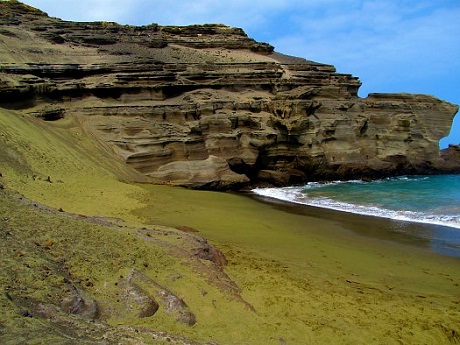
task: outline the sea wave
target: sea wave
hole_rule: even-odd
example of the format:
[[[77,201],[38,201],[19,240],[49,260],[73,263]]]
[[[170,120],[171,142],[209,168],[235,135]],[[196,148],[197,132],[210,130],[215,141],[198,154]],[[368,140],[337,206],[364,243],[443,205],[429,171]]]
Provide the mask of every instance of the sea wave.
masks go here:
[[[312,188],[314,189],[329,185],[324,183],[313,182],[301,187],[269,188],[259,188],[251,190],[257,195],[298,204],[330,209],[350,213],[385,218],[403,221],[413,222],[446,226],[454,228],[460,229],[460,216],[449,214],[438,214],[426,212],[419,212],[403,210],[392,210],[372,205],[363,205],[339,201],[326,197],[310,197],[304,191]],[[352,183],[366,183],[362,181],[334,181],[333,184]]]

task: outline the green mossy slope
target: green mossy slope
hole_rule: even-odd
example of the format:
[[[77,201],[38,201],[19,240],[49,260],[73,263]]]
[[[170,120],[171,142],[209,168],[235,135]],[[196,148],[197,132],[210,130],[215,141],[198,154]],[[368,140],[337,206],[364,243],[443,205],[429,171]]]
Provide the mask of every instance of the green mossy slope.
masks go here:
[[[0,109],[1,146],[0,161],[5,183],[11,188],[20,192],[31,199],[65,211],[84,214],[126,218],[130,211],[141,205],[135,196],[143,192],[140,188],[128,183],[134,181],[144,181],[144,177],[129,169],[121,162],[115,159],[108,150],[86,134],[76,120],[72,118],[61,119],[57,121],[47,122],[33,116],[16,111]]]

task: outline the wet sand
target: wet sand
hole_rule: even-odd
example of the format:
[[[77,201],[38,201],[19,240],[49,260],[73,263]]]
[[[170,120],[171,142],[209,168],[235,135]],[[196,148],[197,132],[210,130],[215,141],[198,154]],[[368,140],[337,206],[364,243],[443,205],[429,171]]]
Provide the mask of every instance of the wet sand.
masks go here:
[[[206,238],[223,251],[229,261],[226,271],[242,290],[242,295],[257,311],[257,323],[253,314],[241,314],[239,322],[235,322],[235,336],[245,343],[273,343],[314,344],[318,343],[389,344],[396,343],[419,344],[442,344],[460,340],[460,259],[437,253],[432,240],[435,227],[399,222],[277,202],[249,195],[195,191],[173,188],[145,186],[150,196],[149,205],[137,214],[153,223],[176,227],[187,226],[198,230],[198,235]],[[252,332],[259,328],[260,342],[256,341]],[[416,229],[425,236],[411,236]],[[275,341],[278,333],[281,340]]]
[[[333,219],[341,224],[344,230],[353,232],[355,234],[397,243],[410,245],[421,248],[444,255],[460,258],[460,229],[452,228],[445,226],[415,222],[411,222],[371,216],[361,215],[322,208],[292,203],[262,196],[255,195],[250,192],[245,195],[261,203],[268,204],[281,211],[324,220]]]

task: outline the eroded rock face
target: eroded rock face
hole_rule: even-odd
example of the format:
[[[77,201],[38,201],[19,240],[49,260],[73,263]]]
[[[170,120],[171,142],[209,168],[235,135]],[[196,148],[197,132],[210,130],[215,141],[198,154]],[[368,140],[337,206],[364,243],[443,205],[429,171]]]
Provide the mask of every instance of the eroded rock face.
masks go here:
[[[449,145],[449,147],[441,151],[441,156],[444,161],[444,166],[448,173],[450,171],[454,173],[458,173],[458,166],[460,159],[460,145]]]
[[[18,109],[47,121],[58,121],[66,117],[76,118],[89,135],[93,135],[131,165],[158,183],[171,183],[197,188],[221,189],[238,188],[245,184],[264,182],[281,185],[321,179],[375,177],[402,174],[460,171],[460,162],[450,161],[447,165],[438,148],[438,141],[448,134],[458,107],[430,96],[406,94],[370,94],[366,99],[356,96],[361,82],[351,75],[337,73],[335,67],[276,53],[270,45],[253,41],[240,29],[217,25],[165,27],[154,24],[141,27],[126,26],[108,22],[75,23],[47,17],[44,13],[16,2],[0,2],[0,41],[6,49],[0,52],[0,106]]]

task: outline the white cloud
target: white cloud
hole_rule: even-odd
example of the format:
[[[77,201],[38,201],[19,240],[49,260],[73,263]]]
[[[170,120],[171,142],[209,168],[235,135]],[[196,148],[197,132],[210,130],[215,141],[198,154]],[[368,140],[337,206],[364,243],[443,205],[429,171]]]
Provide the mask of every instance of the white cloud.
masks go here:
[[[460,8],[435,10],[431,12],[422,12],[417,15],[415,10],[403,7],[397,7],[393,4],[381,1],[374,1],[357,8],[327,10],[323,17],[316,19],[298,16],[294,20],[299,29],[296,34],[287,34],[272,40],[277,50],[319,61],[323,61],[347,68],[347,72],[357,73],[355,66],[360,70],[377,73],[384,71],[401,73],[410,78],[417,78],[421,74],[427,78],[435,75],[451,73],[445,67],[460,68],[458,57],[460,50],[459,42],[460,26],[456,18],[460,18]],[[410,17],[404,17],[403,13],[410,13]]]
[[[87,0],[83,1],[65,0],[56,1],[46,0],[25,0],[26,3],[44,10],[53,16],[57,16],[67,19],[86,21],[93,20],[109,20],[118,21],[123,24],[127,23],[134,24],[147,24],[153,22],[158,22],[165,25],[184,25],[196,23],[204,23],[229,20],[234,21],[243,18],[249,18],[259,13],[261,8],[269,10],[287,6],[286,1],[269,1],[255,0],[251,2],[239,0],[234,1],[204,0],[189,1],[185,0],[179,0],[168,2],[157,0]]]
[[[87,0],[83,1],[65,0],[53,1],[55,0],[21,0],[23,2],[47,12],[50,16],[57,17],[65,20],[82,21],[96,21],[100,20],[113,21],[117,21],[123,19],[126,15],[130,13],[130,9],[139,1],[135,0],[118,0]]]

